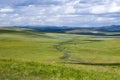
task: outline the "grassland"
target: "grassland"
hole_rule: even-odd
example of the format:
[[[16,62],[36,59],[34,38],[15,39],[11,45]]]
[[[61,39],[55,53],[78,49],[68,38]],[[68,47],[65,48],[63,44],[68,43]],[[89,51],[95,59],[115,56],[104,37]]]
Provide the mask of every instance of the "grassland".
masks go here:
[[[87,62],[102,63],[120,63],[119,58],[120,60],[120,52],[119,54],[120,49],[120,45],[117,43],[120,43],[120,39],[116,38],[118,39],[114,38],[99,38],[94,37],[90,38],[81,38],[83,39],[79,38],[77,39],[72,42],[72,41],[67,43],[66,45],[65,43],[62,47],[64,50],[70,52],[68,53],[72,55],[71,58],[76,59],[78,58],[80,62],[81,61]]]
[[[99,36],[89,36],[79,35],[69,34],[53,33],[37,32],[30,29],[9,28],[1,28],[0,31],[0,80],[119,80],[120,78],[120,47],[119,42],[120,44],[120,38],[110,37],[105,36],[104,38]]]

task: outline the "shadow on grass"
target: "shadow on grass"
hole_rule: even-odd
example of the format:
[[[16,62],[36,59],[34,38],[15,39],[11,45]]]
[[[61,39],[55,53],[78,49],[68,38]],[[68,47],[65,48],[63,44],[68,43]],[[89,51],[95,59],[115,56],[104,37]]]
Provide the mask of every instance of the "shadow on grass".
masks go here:
[[[103,41],[105,40],[83,40],[86,41],[97,42]]]
[[[70,64],[76,64],[87,65],[100,66],[120,66],[120,63],[96,63],[84,62],[65,62],[63,63]]]

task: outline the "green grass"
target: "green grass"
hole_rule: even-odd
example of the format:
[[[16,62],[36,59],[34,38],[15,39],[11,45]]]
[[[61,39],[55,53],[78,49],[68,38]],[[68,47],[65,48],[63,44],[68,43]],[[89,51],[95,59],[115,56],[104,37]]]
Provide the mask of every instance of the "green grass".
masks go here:
[[[78,35],[70,34],[54,33],[36,32],[32,30],[28,29],[10,28],[1,28],[0,31],[0,80],[119,80],[120,78],[120,55],[119,50],[120,52],[120,47],[119,42],[120,44],[120,38],[111,37],[111,38],[91,36]],[[62,55],[63,57],[65,52],[70,55],[69,59],[61,59]],[[104,63],[118,63],[117,65],[113,65],[103,64]],[[57,50],[54,46],[58,46],[62,51]],[[95,63],[94,65],[88,63]],[[98,65],[97,64],[97,63],[103,63]],[[82,63],[86,63],[88,64],[80,64]]]
[[[39,61],[48,61],[46,62],[54,60],[59,59],[60,56],[62,56],[62,54],[54,49],[53,48],[52,46],[59,42],[57,39],[53,39],[48,37],[47,39],[46,36],[48,36],[43,33],[36,33],[40,35],[35,36],[37,35],[35,33],[31,35],[26,35],[29,33],[25,34],[27,33],[22,33],[22,32],[20,33],[4,33],[0,35],[0,58],[5,59],[16,59],[21,60],[25,61],[23,60]]]
[[[62,65],[61,66],[55,65],[44,64],[40,63],[30,62],[24,62],[8,61],[10,60],[4,61],[6,60],[1,60],[0,63],[1,67],[0,65],[0,74],[1,74],[0,78],[4,80],[8,79],[13,80],[31,80],[29,79],[35,80],[39,80],[37,79],[42,80],[119,80],[120,76],[118,74],[114,73],[115,74],[111,73],[110,73],[106,71],[107,72],[102,72],[90,70],[86,70],[80,69],[79,70],[71,68],[66,66],[66,67]]]
[[[62,47],[64,50],[69,52],[72,56],[72,58],[77,58],[81,60],[81,61],[92,62],[107,63],[120,63],[120,43],[119,45],[120,41],[120,38],[107,39],[107,38],[103,40],[102,41],[99,37],[99,41],[97,38],[86,38],[82,39],[80,38],[78,39],[63,45]]]

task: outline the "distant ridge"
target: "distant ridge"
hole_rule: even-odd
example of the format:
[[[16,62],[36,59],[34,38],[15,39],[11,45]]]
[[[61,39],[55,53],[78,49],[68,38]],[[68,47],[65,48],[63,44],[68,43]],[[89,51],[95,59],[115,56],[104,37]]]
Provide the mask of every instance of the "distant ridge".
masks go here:
[[[84,30],[91,31],[89,30],[94,31],[107,32],[120,32],[120,25],[113,25],[109,26],[97,27],[76,27],[62,26],[58,27],[60,26],[17,26],[15,27],[24,28],[30,28],[34,30],[41,31],[45,32],[43,31],[48,32],[64,32],[74,30]]]
[[[120,25],[114,25],[110,26],[107,26],[98,28],[99,31],[103,31],[112,32],[120,32]]]

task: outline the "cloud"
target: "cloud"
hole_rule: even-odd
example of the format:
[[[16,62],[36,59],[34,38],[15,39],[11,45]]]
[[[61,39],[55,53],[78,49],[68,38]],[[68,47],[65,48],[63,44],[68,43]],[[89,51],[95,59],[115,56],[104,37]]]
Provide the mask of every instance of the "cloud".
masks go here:
[[[14,9],[13,9],[9,7],[4,7],[6,8],[1,8],[0,11],[1,12],[3,13],[14,12]]]
[[[48,25],[73,26],[100,26],[112,24],[120,24],[119,22],[120,20],[120,0],[88,0],[90,1],[86,0],[0,0],[0,25]]]
[[[103,17],[99,17],[95,19],[97,20],[96,21],[100,22],[107,21],[115,21],[115,18],[107,18]]]
[[[114,2],[110,4],[109,3],[102,5],[97,5],[92,7],[90,11],[91,13],[98,14],[111,13],[120,12],[120,7],[118,3]]]

